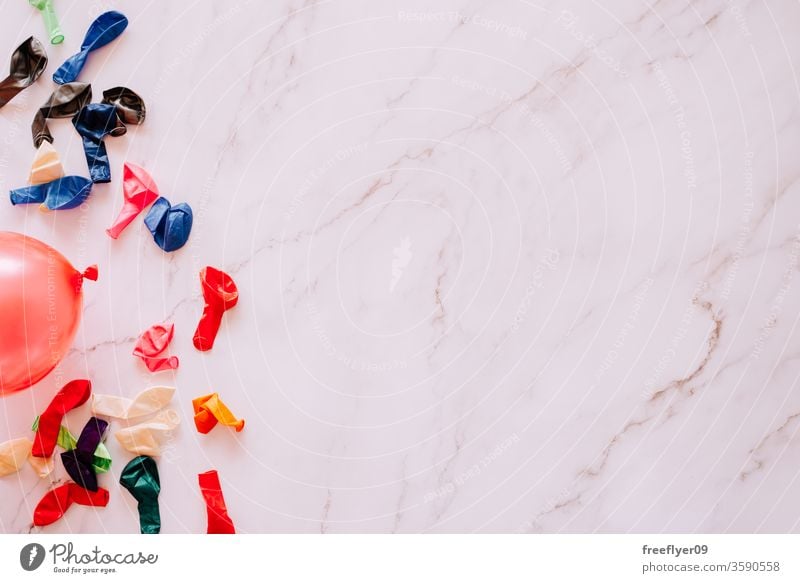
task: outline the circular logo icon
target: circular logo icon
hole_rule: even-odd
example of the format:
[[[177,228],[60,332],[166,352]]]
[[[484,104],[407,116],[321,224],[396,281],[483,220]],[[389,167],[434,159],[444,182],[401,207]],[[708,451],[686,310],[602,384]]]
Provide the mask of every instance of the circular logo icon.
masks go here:
[[[20,553],[20,563],[23,569],[27,571],[33,571],[41,566],[45,558],[46,552],[43,546],[37,543],[30,543],[23,547]]]

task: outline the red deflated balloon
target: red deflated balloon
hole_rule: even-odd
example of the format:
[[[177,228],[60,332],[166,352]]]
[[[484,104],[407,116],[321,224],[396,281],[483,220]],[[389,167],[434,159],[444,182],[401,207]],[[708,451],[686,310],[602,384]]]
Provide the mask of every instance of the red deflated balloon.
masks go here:
[[[97,269],[93,266],[80,273],[57,251],[39,240],[16,233],[0,231],[0,332],[0,395],[24,389],[39,381],[53,370],[70,348],[79,325],[82,308],[82,285],[84,279],[97,279]]]

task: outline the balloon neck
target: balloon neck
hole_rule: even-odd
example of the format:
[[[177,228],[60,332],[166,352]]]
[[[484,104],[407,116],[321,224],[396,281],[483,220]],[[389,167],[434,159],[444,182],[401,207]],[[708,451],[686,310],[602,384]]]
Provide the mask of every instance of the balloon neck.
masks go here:
[[[98,277],[98,269],[97,265],[91,265],[84,270],[81,274],[83,279],[88,279],[92,281],[97,281]]]

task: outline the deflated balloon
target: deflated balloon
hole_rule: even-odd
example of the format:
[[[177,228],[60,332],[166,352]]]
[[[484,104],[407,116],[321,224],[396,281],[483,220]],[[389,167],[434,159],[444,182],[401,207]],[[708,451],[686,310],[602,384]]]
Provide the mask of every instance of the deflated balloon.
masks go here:
[[[112,459],[104,443],[100,442],[93,453],[92,465],[96,473],[104,473],[110,470]],[[57,440],[57,446],[66,451],[70,451],[76,448],[77,444],[77,440],[66,427],[62,424],[59,429]],[[37,431],[39,422],[39,416],[37,416],[32,427],[33,432]],[[43,459],[41,458],[31,458],[34,459]]]
[[[66,60],[53,75],[54,82],[61,84],[69,83],[76,80],[87,60],[89,53],[102,47],[114,40],[127,28],[128,20],[123,14],[115,11],[110,11],[100,15],[90,26],[82,43],[80,51]]]
[[[220,483],[218,474],[216,470],[210,470],[198,475],[199,485],[206,504],[208,521],[207,534],[235,534],[235,528],[233,523],[228,514]]]
[[[153,418],[145,422],[118,430],[115,434],[117,440],[123,448],[138,455],[145,455],[153,457],[161,455],[161,442],[169,438],[178,426],[180,421],[178,413],[172,409],[166,409],[156,414]]]
[[[161,488],[159,474],[155,460],[147,456],[138,456],[129,462],[124,469],[120,478],[120,484],[129,491],[137,501],[140,520],[140,530],[142,534],[159,534],[161,526],[161,522],[158,501],[158,497]]]
[[[53,5],[53,0],[29,0],[30,5],[42,12],[46,28],[48,32],[51,44],[56,45],[64,42],[64,36],[59,24]]]
[[[78,379],[70,382],[63,386],[53,398],[46,409],[39,417],[31,455],[37,457],[50,457],[56,446],[63,416],[70,411],[86,402],[91,394],[91,382],[86,379]]]
[[[22,466],[29,457],[32,443],[29,439],[24,437],[11,440],[0,444],[0,477],[15,473],[20,470]]]
[[[99,507],[107,506],[109,499],[109,492],[101,487],[96,492],[92,492],[74,483],[66,483],[48,492],[37,505],[34,511],[33,522],[35,526],[45,526],[58,521],[72,504]]]
[[[91,193],[92,181],[80,176],[67,176],[48,183],[29,186],[16,189],[10,191],[10,200],[13,205],[22,204],[41,203],[47,210],[67,210],[80,206]]]
[[[34,147],[38,148],[44,140],[52,142],[53,138],[47,125],[47,119],[66,118],[74,117],[86,104],[91,103],[92,93],[91,85],[84,83],[69,83],[58,87],[36,113],[32,125],[32,134]]]
[[[146,115],[146,108],[143,99],[133,91],[125,87],[114,87],[103,92],[103,96],[102,103],[114,105],[117,107],[117,113],[124,123],[130,125],[140,125],[144,122]]]
[[[10,75],[0,82],[0,109],[4,106],[20,92],[34,83],[40,76],[46,67],[48,60],[44,47],[38,40],[31,36],[18,47],[12,54],[10,68]]]
[[[175,387],[161,386],[155,386],[143,390],[132,399],[114,395],[94,394],[92,404],[92,412],[96,415],[100,415],[127,420],[157,412],[170,402],[175,392]]]
[[[222,401],[217,393],[213,393],[196,398],[192,402],[194,413],[194,421],[198,432],[206,434],[219,423],[232,427],[239,433],[244,427],[245,423],[244,419],[238,419]]]
[[[75,448],[61,453],[61,458],[68,475],[79,485],[93,492],[98,490],[97,476],[93,463],[95,450],[101,442],[109,423],[93,416],[86,424],[77,441]]]
[[[159,190],[149,173],[139,166],[131,163],[125,163],[123,169],[123,190],[124,202],[123,207],[114,223],[106,232],[112,239],[117,239],[120,234],[141,211],[154,202],[159,196]]]
[[[64,171],[58,154],[53,145],[45,139],[38,148],[31,166],[29,177],[29,183],[32,185],[44,184],[58,179],[64,176]]]
[[[190,206],[184,202],[172,206],[166,198],[160,197],[153,205],[143,221],[150,231],[157,245],[166,252],[172,252],[184,246],[188,239],[193,224],[193,214]]]
[[[195,332],[193,342],[195,348],[201,351],[206,351],[212,348],[221,323],[224,312],[234,307],[238,302],[239,295],[237,286],[229,275],[213,267],[207,266],[201,270],[200,277],[205,304],[202,315]]]
[[[118,115],[116,106],[102,103],[85,105],[71,121],[81,137],[92,183],[106,183],[111,181],[110,166],[104,138],[109,135],[114,137],[124,135],[128,130]]]
[[[172,323],[153,325],[140,335],[133,350],[133,355],[141,358],[147,367],[152,372],[156,372],[166,370],[176,369],[179,364],[179,359],[175,356],[167,356],[167,350],[174,334],[174,324]]]

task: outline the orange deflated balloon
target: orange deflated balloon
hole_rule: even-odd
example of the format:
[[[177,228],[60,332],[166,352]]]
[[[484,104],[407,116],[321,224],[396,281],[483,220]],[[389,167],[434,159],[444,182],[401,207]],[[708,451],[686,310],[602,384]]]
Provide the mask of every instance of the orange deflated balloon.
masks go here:
[[[83,279],[97,279],[97,267],[91,267],[82,273],[78,272],[59,252],[40,241],[17,233],[0,232],[0,346],[0,394],[22,390],[37,382],[53,370],[70,348],[79,325],[82,307],[82,289]]]
[[[197,430],[201,433],[206,434],[219,423],[228,426],[234,427],[238,433],[244,428],[245,421],[236,417],[221,400],[216,392],[193,399],[192,403],[194,412],[194,419]]]

